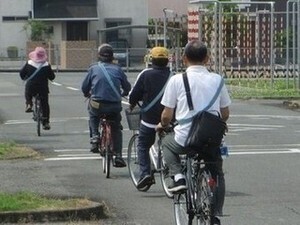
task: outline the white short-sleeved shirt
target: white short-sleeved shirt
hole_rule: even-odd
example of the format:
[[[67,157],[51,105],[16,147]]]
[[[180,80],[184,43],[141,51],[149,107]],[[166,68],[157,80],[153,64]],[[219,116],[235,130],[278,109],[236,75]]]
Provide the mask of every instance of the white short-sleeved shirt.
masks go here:
[[[178,74],[171,77],[166,87],[161,103],[163,105],[170,108],[176,108],[175,116],[177,121],[189,118],[195,115],[199,111],[205,108],[209,104],[216,92],[218,88],[221,81],[221,76],[217,74],[209,72],[204,66],[189,66],[186,71],[189,83],[190,89],[194,110],[189,110],[182,74]],[[224,84],[219,96],[215,102],[208,111],[216,114],[218,111],[220,114],[220,109],[228,106],[232,103],[227,89]],[[175,127],[175,141],[183,147],[191,125],[191,122],[183,124],[180,124]]]

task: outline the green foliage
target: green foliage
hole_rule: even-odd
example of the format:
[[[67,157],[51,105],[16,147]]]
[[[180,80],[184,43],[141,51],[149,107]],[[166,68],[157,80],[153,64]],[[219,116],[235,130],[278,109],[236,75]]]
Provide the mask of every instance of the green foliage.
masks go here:
[[[50,30],[48,25],[45,22],[36,20],[29,20],[27,24],[24,25],[23,29],[26,31],[30,30],[31,33],[30,38],[31,41],[45,41],[46,38],[49,38],[50,34]]]
[[[0,142],[0,156],[6,154],[8,152],[12,151],[13,149],[16,145],[14,142]]]
[[[231,80],[226,80],[226,82],[232,98],[240,98],[244,99],[251,98],[273,98],[273,99],[277,98],[281,99],[288,98],[300,98],[300,90],[295,88],[293,83],[290,82],[288,85],[284,79],[279,79],[275,80],[272,85],[271,80],[265,79],[229,79]]]
[[[4,193],[0,192],[0,212],[7,211],[22,211],[36,209],[42,209],[61,208],[74,207],[79,200],[77,199],[62,200],[58,199],[52,199],[40,196],[40,195],[28,192],[23,192],[11,194],[9,193]]]

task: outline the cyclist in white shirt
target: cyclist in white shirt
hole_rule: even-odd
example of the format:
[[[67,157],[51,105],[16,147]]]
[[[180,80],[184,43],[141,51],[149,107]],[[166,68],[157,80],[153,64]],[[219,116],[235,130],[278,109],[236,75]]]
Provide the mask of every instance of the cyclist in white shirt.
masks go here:
[[[191,117],[207,106],[216,92],[222,77],[218,74],[212,73],[206,69],[205,65],[209,59],[207,47],[201,41],[195,40],[190,42],[185,46],[183,60],[187,68],[186,72],[189,82],[192,101],[194,106],[194,110],[189,110],[182,74],[178,74],[170,78],[164,93],[161,103],[164,107],[161,117],[161,121],[155,130],[160,130],[168,126],[172,119],[174,113],[177,121],[183,120]],[[184,146],[192,122],[176,125],[174,129],[174,134],[169,134],[164,138],[162,147],[165,161],[170,170],[170,175],[174,177],[174,184],[169,187],[169,191],[174,192],[181,191],[187,189],[185,178],[181,171],[181,164],[179,155],[188,153]],[[216,215],[222,215],[222,210],[224,202],[225,192],[225,181],[222,166],[223,163],[220,151],[213,151],[217,154],[209,156],[204,160],[217,162],[209,166],[213,177],[218,179],[218,186],[216,195],[217,199],[216,210]],[[208,111],[212,112],[219,113],[225,122],[229,117],[229,107],[231,100],[225,85],[224,85],[218,98]],[[215,216],[214,224],[220,224],[220,220]]]

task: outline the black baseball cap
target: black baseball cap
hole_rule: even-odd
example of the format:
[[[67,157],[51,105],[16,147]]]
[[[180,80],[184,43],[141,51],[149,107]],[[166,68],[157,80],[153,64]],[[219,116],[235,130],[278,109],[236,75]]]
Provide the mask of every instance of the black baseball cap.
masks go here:
[[[108,58],[112,58],[113,56],[113,50],[111,45],[107,44],[103,44],[99,46],[98,51],[99,55],[102,57]]]

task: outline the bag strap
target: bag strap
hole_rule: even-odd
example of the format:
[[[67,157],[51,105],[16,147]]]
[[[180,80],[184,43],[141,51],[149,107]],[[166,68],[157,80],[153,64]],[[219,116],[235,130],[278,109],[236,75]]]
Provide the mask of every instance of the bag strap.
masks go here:
[[[194,109],[191,97],[190,88],[187,76],[187,73],[185,72],[182,74],[185,88],[187,99],[187,101],[189,108],[190,111]]]
[[[199,111],[199,112],[208,110],[215,102],[219,95],[224,84],[224,80],[222,77],[221,80],[217,90],[210,102],[206,107]],[[194,116],[191,117],[186,119],[179,120],[178,123],[179,124],[181,125],[192,121]],[[190,109],[190,105],[189,100],[192,103],[191,95],[190,94],[188,95],[189,94],[185,95],[187,96],[187,99],[189,106]],[[186,73],[183,74],[183,79],[183,80],[187,79],[188,81]],[[185,84],[185,88],[186,90],[186,86]],[[186,75],[184,76],[184,74]],[[184,77],[185,77],[186,77],[185,79]],[[185,91],[187,92],[187,90]],[[189,90],[189,87],[188,88]]]
[[[141,107],[141,112],[143,112],[143,113],[148,111],[161,97],[163,94],[165,89],[168,82],[168,81],[172,75],[172,70],[169,75],[168,80],[166,82],[164,86],[155,98],[146,106],[142,108]]]
[[[119,92],[118,92],[111,79],[111,78],[106,69],[102,63],[98,62],[98,65],[102,71],[109,83],[112,89],[117,96],[121,98],[121,96]]]
[[[30,75],[31,76],[27,78],[26,81],[28,81],[32,79],[38,72],[42,67],[44,65],[42,64]]]

